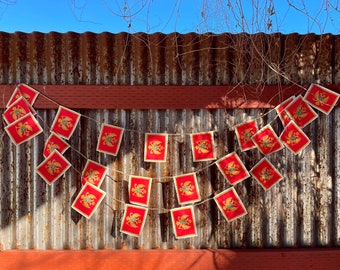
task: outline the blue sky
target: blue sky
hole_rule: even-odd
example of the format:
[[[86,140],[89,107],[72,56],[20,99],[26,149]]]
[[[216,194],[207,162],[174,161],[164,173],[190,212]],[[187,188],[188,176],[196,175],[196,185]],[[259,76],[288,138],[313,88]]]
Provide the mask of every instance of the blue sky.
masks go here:
[[[303,34],[308,32],[321,33],[331,33],[338,34],[340,30],[340,13],[336,12],[338,0],[329,0],[331,5],[326,5],[324,0],[320,1],[314,0],[312,6],[305,6],[303,1],[312,2],[308,0],[237,0],[231,1],[229,6],[227,0],[106,0],[0,0],[0,31],[12,33],[18,31],[29,33],[35,31],[47,33],[53,31],[64,33],[70,31],[81,33],[88,31],[98,33],[107,31],[112,33],[127,32],[142,32],[151,33],[158,32],[169,33],[177,31],[182,33],[195,32],[201,33],[206,32],[220,33],[225,32],[275,32],[290,33],[295,32]],[[250,5],[251,2],[262,3],[255,8]],[[239,15],[240,10],[244,11],[245,21]]]

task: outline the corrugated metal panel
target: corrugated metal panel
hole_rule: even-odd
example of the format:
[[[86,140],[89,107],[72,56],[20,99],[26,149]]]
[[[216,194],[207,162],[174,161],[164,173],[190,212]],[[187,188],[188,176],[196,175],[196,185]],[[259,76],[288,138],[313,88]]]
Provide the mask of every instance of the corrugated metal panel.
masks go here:
[[[0,32],[0,84],[13,84],[19,82],[34,84],[57,84],[144,85],[207,85],[250,84],[256,85],[269,84],[284,84],[297,83],[305,86],[312,82],[318,82],[326,84],[336,84],[339,77],[338,59],[340,55],[339,50],[339,36],[310,34],[306,35],[291,34],[287,35],[278,34],[266,35],[261,33],[254,35],[238,34],[234,35],[228,34],[215,35],[210,33],[199,35],[193,33],[187,34],[172,33],[167,35],[159,33],[149,35],[144,33],[132,34],[125,33],[113,34],[108,33],[96,34],[88,32],[81,34],[71,32],[63,34],[53,32],[46,34],[35,32],[28,34],[19,32],[12,34]]]
[[[247,208],[249,215],[228,224],[221,215],[212,200],[195,207],[198,230],[198,237],[186,240],[176,241],[173,236],[172,226],[166,209],[178,207],[174,186],[170,176],[197,171],[202,198],[207,199],[213,194],[223,190],[229,186],[214,165],[206,168],[207,163],[193,163],[189,136],[170,136],[168,161],[164,164],[151,164],[143,161],[143,144],[144,132],[188,133],[211,130],[217,130],[215,137],[217,156],[221,157],[237,149],[236,139],[229,127],[261,114],[259,110],[246,111],[242,110],[226,111],[221,110],[145,111],[128,110],[96,111],[80,111],[83,115],[97,121],[90,120],[83,117],[80,125],[70,140],[72,148],[64,154],[73,166],[64,176],[51,186],[47,186],[43,180],[35,174],[35,168],[42,160],[42,148],[56,111],[38,111],[39,118],[44,122],[45,134],[23,145],[16,147],[10,142],[7,135],[3,135],[1,149],[1,248],[74,249],[91,248],[95,249],[146,248],[183,248],[280,247],[339,246],[339,187],[338,183],[339,155],[338,129],[340,116],[337,108],[329,117],[323,116],[306,128],[306,132],[313,142],[302,154],[295,156],[286,150],[270,155],[270,159],[284,175],[284,180],[270,190],[266,192],[251,178],[235,186]],[[129,174],[153,177],[151,208],[142,237],[134,238],[120,233],[119,228],[123,213],[123,201],[127,202],[127,181]],[[90,220],[83,219],[69,208],[80,185],[80,175],[87,157],[109,167],[109,176],[105,180],[102,187],[107,193],[107,198]],[[122,126],[129,130],[125,132],[120,153],[116,158],[96,152],[94,146],[99,134],[99,122]],[[249,170],[261,157],[256,150],[239,154]]]
[[[132,110],[79,110],[83,117],[69,143],[73,147],[64,154],[72,164],[72,168],[52,186],[47,186],[35,172],[35,168],[42,160],[42,149],[55,115],[56,110],[38,110],[38,118],[44,129],[44,134],[16,148],[4,132],[4,123],[1,123],[0,165],[1,185],[1,225],[0,244],[2,249],[84,249],[181,248],[280,247],[340,246],[340,187],[338,183],[340,147],[339,137],[340,112],[337,108],[328,116],[322,115],[304,130],[313,143],[302,153],[296,156],[285,150],[269,157],[284,175],[284,180],[266,193],[252,178],[236,185],[236,189],[246,206],[248,214],[243,218],[227,224],[212,199],[195,207],[198,230],[198,237],[175,241],[168,209],[178,206],[171,176],[196,171],[203,198],[208,199],[216,192],[224,190],[228,185],[215,166],[208,166],[203,162],[192,162],[191,148],[188,133],[216,130],[214,137],[218,158],[237,149],[237,143],[232,126],[256,117],[262,126],[275,118],[274,112],[263,117],[264,109],[222,110]],[[56,84],[197,85],[248,84],[259,85],[258,93],[262,84],[287,84],[294,83],[305,85],[314,82],[339,84],[339,37],[328,35],[321,36],[309,35],[233,35],[159,34],[102,34],[50,33],[14,34],[0,33],[0,84],[23,82],[31,84]],[[118,232],[123,214],[123,202],[127,202],[127,179],[130,174],[153,177],[151,206],[142,236],[138,239]],[[101,186],[107,193],[107,197],[90,220],[81,217],[69,208],[80,186],[80,175],[87,158],[95,160],[109,167],[109,175]],[[168,161],[160,164],[143,162],[143,141],[145,132],[163,132],[176,135],[170,135]],[[103,122],[126,128],[119,156],[115,157],[98,153],[94,146],[98,138],[100,126]],[[249,170],[262,157],[256,150],[239,154]],[[273,126],[279,132],[282,128],[274,119]]]

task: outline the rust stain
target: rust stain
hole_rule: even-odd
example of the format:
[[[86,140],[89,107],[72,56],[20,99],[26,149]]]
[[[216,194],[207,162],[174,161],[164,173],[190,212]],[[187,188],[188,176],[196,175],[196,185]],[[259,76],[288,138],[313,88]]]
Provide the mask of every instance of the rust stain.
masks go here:
[[[228,224],[212,201],[197,208],[199,234],[197,238],[175,241],[168,209],[179,206],[171,176],[201,169],[203,165],[192,162],[190,142],[185,134],[203,130],[219,130],[215,138],[219,156],[237,150],[237,141],[232,127],[248,119],[259,119],[259,126],[277,119],[265,113],[287,97],[304,92],[310,83],[315,82],[322,84],[339,93],[340,36],[325,35],[239,34],[204,35],[171,33],[167,35],[160,33],[151,34],[69,33],[17,33],[11,34],[0,32],[0,92],[2,113],[15,84],[22,81],[38,88],[42,94],[35,104],[40,121],[44,126],[45,133],[24,145],[15,147],[4,132],[0,146],[1,249],[94,249],[148,249],[225,248],[335,247],[340,245],[340,229],[338,220],[340,216],[339,154],[340,150],[339,131],[340,116],[338,107],[328,116],[322,116],[310,126],[303,129],[313,142],[305,152],[296,156],[285,150],[269,157],[273,163],[279,164],[285,179],[278,187],[265,193],[251,177],[236,187],[247,207],[249,213],[243,219]],[[41,153],[58,105],[43,98],[43,94],[65,106],[70,107],[89,117],[96,118],[96,123],[84,118],[69,141],[73,148],[64,154],[75,166],[55,185],[47,188],[33,170],[42,160]],[[142,238],[131,237],[120,233],[124,202],[128,202],[127,179],[130,174],[153,176],[155,183],[152,206]],[[87,220],[71,211],[69,207],[80,184],[79,175],[86,161],[84,156],[99,161],[109,167],[110,176],[102,185],[108,193],[105,203],[101,205],[93,219]],[[105,121],[134,131],[124,134],[121,153],[116,157],[97,153],[93,147],[99,132],[99,123]],[[143,133],[151,131],[183,134],[171,137],[167,162],[163,164],[149,164],[143,161]],[[214,166],[199,174],[203,188],[202,196],[207,198],[229,186]],[[252,150],[241,155],[249,169],[261,156]],[[275,129],[279,134],[283,127],[275,121]]]

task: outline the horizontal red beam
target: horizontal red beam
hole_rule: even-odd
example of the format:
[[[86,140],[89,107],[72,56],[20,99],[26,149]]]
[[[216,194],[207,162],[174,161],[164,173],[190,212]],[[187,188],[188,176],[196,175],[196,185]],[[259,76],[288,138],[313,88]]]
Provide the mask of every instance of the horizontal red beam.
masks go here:
[[[23,251],[13,250],[0,252],[0,261],[1,269],[22,269],[26,270],[41,269],[70,269],[74,270],[87,269],[93,269],[97,270],[104,269],[138,270],[143,269],[179,269],[212,270],[216,269],[231,270],[259,269],[263,270],[310,269],[329,269],[327,270],[339,269],[340,257],[340,249],[328,249],[274,249],[230,250],[214,249],[190,250],[105,250],[95,251],[87,250],[77,251],[73,250],[55,251],[51,250],[47,251],[27,250]]]
[[[293,95],[304,94],[306,89],[297,85],[273,85],[253,86],[249,85],[239,86],[184,86],[166,85],[145,86],[99,85],[29,85],[41,93],[33,106],[38,109],[53,109],[61,105],[71,108],[78,109],[210,109],[221,108],[225,109],[246,108],[272,108],[287,98]],[[0,85],[0,91],[2,99],[0,107],[5,107],[16,85]],[[340,93],[340,85],[331,85],[327,88]]]

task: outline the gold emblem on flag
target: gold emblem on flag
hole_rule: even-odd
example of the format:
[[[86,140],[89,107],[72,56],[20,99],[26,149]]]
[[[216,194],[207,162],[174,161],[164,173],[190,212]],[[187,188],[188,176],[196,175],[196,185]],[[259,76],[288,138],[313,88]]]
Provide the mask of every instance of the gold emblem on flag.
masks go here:
[[[89,208],[90,208],[96,204],[96,201],[95,203],[96,196],[88,192],[87,192],[81,196],[80,202],[84,207]]]
[[[25,136],[29,136],[31,131],[33,130],[31,126],[27,123],[29,122],[24,122],[26,123],[18,123],[17,132],[17,134],[21,137]]]
[[[132,194],[137,197],[139,198],[143,198],[144,197],[146,193],[145,186],[144,184],[135,184],[133,188],[130,190],[132,190]]]
[[[73,127],[72,118],[68,116],[63,116],[59,119],[58,120],[58,124],[59,122],[58,126],[64,130],[67,130]]]
[[[245,129],[243,133],[241,135],[241,139],[246,142],[252,141],[251,140],[251,139],[255,132],[254,132],[252,128],[247,128],[249,129]]]
[[[272,170],[270,168],[266,167],[262,169],[260,173],[260,180],[265,182],[271,180],[273,177],[274,176]]]
[[[199,141],[198,141],[195,147],[195,149],[199,152],[197,153],[202,153],[204,154],[209,152],[210,144],[208,140],[201,140]]]
[[[193,222],[192,221],[189,217],[189,215],[181,215],[183,216],[179,216],[177,222],[176,220],[176,225],[178,229],[185,230],[191,228],[191,225],[189,225]]]
[[[301,141],[301,137],[299,136],[299,132],[290,131],[287,136],[286,138],[286,142],[291,145],[293,145],[297,144]]]
[[[240,172],[239,168],[241,167],[238,165],[233,161],[231,162],[230,162],[225,166],[224,170],[227,175],[231,176],[235,176],[239,174]]]
[[[234,199],[230,197],[226,199],[223,204],[223,209],[227,211],[232,212],[236,211],[238,208],[238,204],[237,200],[234,200]]]
[[[141,215],[137,213],[130,213],[130,215],[126,217],[126,224],[131,227],[133,228],[137,228],[140,223],[142,222],[140,217]]]
[[[44,168],[46,168],[48,173],[52,175],[57,174],[60,172],[60,169],[62,166],[60,163],[55,160],[50,160],[52,161],[48,161],[46,167]]]
[[[99,181],[99,173],[100,175],[99,171],[91,169],[87,172],[86,171],[85,177],[86,175],[85,179],[86,181],[91,183],[94,184]]]
[[[12,111],[10,113],[13,119],[16,120],[20,118],[21,116],[25,115],[26,112],[25,111],[19,104],[17,107],[13,107]]]
[[[150,153],[152,154],[159,155],[163,153],[161,152],[165,149],[164,148],[161,141],[157,140],[150,142],[148,146],[148,150],[150,150]]]
[[[323,106],[327,105],[328,99],[329,101],[329,96],[328,96],[324,93],[320,93],[318,90],[315,94],[314,98],[315,104],[319,106]]]
[[[261,141],[260,146],[264,148],[272,148],[274,145],[273,140],[274,142],[274,138],[273,138],[268,135],[264,135],[261,139]]]
[[[182,195],[189,196],[193,194],[195,189],[194,185],[192,185],[190,181],[186,181],[183,183],[181,183],[181,185],[180,189],[179,189]]]
[[[112,133],[105,133],[104,137],[103,135],[102,138],[103,144],[109,147],[113,147],[117,142],[116,134]]]

